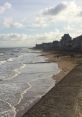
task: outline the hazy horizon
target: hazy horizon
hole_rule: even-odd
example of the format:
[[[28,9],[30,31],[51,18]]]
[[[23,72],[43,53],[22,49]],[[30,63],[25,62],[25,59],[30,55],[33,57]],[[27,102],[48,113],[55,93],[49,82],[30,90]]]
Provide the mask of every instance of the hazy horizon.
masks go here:
[[[68,0],[45,0],[29,0],[31,1],[25,0],[0,0],[0,47],[29,47],[33,46],[37,43],[47,42],[51,42],[54,40],[59,40],[63,34],[68,33],[73,37],[77,36],[82,34],[82,24],[81,26],[82,20],[82,1],[80,0]]]

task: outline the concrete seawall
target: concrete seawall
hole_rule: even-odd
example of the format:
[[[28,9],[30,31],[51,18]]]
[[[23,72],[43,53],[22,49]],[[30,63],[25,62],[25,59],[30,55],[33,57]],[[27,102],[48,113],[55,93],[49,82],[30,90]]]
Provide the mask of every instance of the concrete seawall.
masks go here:
[[[42,98],[39,102],[32,107],[23,117],[82,117],[82,65],[78,65],[67,75],[52,89],[43,97]]]

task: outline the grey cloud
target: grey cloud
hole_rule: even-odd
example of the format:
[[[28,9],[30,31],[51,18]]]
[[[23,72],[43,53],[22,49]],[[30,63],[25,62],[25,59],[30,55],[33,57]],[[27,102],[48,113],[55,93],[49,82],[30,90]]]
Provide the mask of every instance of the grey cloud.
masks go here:
[[[58,14],[67,8],[67,5],[63,3],[58,4],[56,7],[54,7],[50,8],[45,11],[44,11],[43,15],[57,15]]]

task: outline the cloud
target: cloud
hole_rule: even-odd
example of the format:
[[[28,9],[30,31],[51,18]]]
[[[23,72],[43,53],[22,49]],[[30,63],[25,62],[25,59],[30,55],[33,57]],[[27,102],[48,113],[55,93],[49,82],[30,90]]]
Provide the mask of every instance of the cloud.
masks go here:
[[[47,8],[43,13],[43,15],[56,15],[65,10],[67,7],[65,3],[61,3],[56,6],[57,7]]]
[[[8,34],[0,34],[0,47],[22,47],[23,45],[23,47],[32,45],[34,43],[33,40],[30,40],[30,37],[26,34],[10,33]]]
[[[82,22],[82,19],[79,18],[78,14],[82,15],[82,11],[81,13],[82,9],[81,5],[80,7],[75,1],[70,2],[72,1],[67,1],[69,2],[62,2],[56,6],[55,7],[47,8],[45,11],[45,8],[42,12],[41,10],[39,17],[38,15],[38,21],[35,23],[40,27],[42,27],[47,26],[52,24],[50,23],[59,24],[64,24],[68,23],[66,24],[70,23],[71,25],[71,23]]]
[[[7,2],[2,5],[0,5],[0,14],[3,14],[4,12],[12,7],[11,3]]]
[[[56,39],[57,40],[58,38],[59,40],[62,34],[61,33],[57,31],[58,32],[46,32],[42,34],[29,35],[25,34],[14,33],[4,34],[0,34],[0,47],[18,47],[23,46],[21,47],[26,46],[33,46],[37,43],[50,42]]]
[[[33,25],[37,27],[46,27],[47,25],[47,23],[45,21],[45,17],[41,17],[43,16],[39,17],[36,17],[35,21]]]
[[[25,26],[24,25],[23,22],[13,21],[15,20],[11,17],[7,17],[9,18],[5,18],[3,22],[3,25],[8,28],[13,28],[13,27],[17,28],[21,28]]]
[[[52,32],[45,32],[41,34],[28,35],[26,34],[13,33],[5,34],[0,34],[0,47],[27,47],[25,46],[30,47],[35,46],[36,43],[40,43],[51,42],[56,40],[60,40],[62,35],[63,35],[66,30],[67,30],[70,31],[70,35],[73,37],[77,36],[77,32],[79,36],[81,33],[82,35],[82,30],[80,29],[79,28],[76,32],[75,27],[73,27],[67,26],[67,28],[66,26],[64,30],[65,30],[64,32],[60,32],[58,29],[54,32],[50,31]],[[71,31],[70,30],[71,28]]]

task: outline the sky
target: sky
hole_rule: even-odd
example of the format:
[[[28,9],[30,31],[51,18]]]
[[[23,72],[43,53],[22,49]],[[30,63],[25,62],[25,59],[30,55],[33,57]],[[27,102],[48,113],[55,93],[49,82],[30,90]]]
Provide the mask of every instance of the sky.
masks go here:
[[[63,34],[68,33],[73,37],[78,36],[82,34],[82,0],[0,0],[0,47],[18,47],[29,46],[27,47],[34,46],[36,43],[51,42],[55,40],[60,40],[63,35]]]

